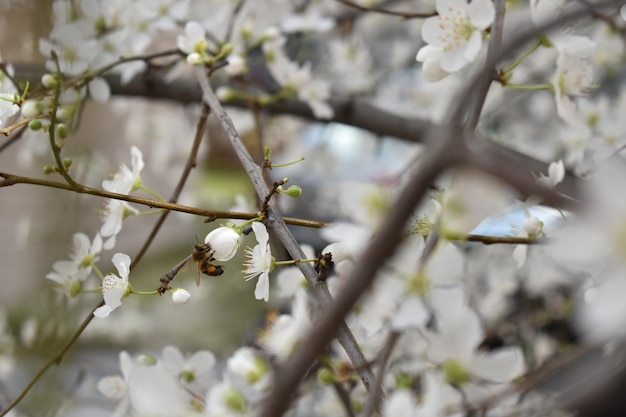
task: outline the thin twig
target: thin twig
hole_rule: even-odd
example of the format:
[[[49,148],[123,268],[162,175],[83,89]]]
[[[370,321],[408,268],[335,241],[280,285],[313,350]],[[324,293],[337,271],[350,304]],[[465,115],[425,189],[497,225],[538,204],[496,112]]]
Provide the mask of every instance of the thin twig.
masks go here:
[[[0,177],[5,179],[0,181],[0,188],[10,186],[17,184],[29,184],[75,192],[81,194],[87,194],[106,198],[110,198],[143,205],[152,208],[159,208],[206,217],[228,219],[237,219],[248,220],[258,217],[258,213],[250,213],[223,211],[201,209],[193,207],[123,194],[116,193],[89,187],[82,185],[77,189],[73,189],[67,184],[63,183],[16,175],[0,172]],[[320,228],[330,223],[328,223],[290,217],[283,218],[287,224],[315,228]]]
[[[39,380],[53,365],[58,365],[60,363],[67,352],[74,344],[82,334],[94,317],[93,312],[102,305],[105,303],[103,301],[95,306],[85,318],[81,324],[59,352],[42,366],[38,372],[34,375],[24,389],[20,393],[5,409],[0,412],[0,417],[7,415],[12,409],[16,407]]]
[[[233,34],[234,26],[235,28],[235,23],[238,17],[242,10],[246,0],[238,0],[237,4],[236,4],[228,22],[228,24],[225,36],[225,42],[230,42]]]
[[[388,336],[385,344],[379,353],[376,363],[376,385],[382,389],[382,385],[389,360],[400,334],[393,330]],[[369,395],[366,403],[360,417],[370,417],[374,411],[373,405],[380,400],[374,397],[377,395],[378,391],[372,391]]]
[[[422,18],[427,18],[438,14],[435,12],[412,12],[396,11],[384,8],[378,7],[371,7],[363,6],[352,1],[346,0],[335,0],[338,2],[355,9],[366,12],[374,12],[382,14],[400,17],[405,19]]]
[[[488,47],[486,61],[495,63],[492,67],[483,69],[484,72],[490,72],[492,76],[488,78],[484,78],[482,83],[475,87],[473,104],[469,108],[467,119],[467,127],[472,130],[476,128],[492,81],[496,78],[497,74],[494,57],[499,56],[500,52],[504,24],[505,6],[505,0],[495,0],[495,12],[494,21],[491,27],[490,37]]]
[[[207,106],[203,105],[201,110],[201,114],[197,124],[194,139],[186,164],[176,187],[168,201],[173,204],[177,202],[192,169],[196,167],[197,163],[197,157],[198,151],[206,130],[206,126],[210,110]],[[134,264],[141,260],[150,245],[169,214],[171,210],[167,210],[162,213],[152,229],[150,234],[147,238],[142,247],[134,259]]]

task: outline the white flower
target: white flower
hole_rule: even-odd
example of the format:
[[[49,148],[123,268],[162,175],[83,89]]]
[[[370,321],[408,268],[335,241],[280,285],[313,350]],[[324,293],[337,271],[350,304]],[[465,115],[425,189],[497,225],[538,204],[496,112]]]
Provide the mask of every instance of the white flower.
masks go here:
[[[255,298],[259,300],[262,299],[267,302],[269,298],[269,273],[273,267],[274,258],[272,256],[269,244],[269,237],[265,225],[259,222],[253,222],[251,225],[258,243],[253,249],[246,248],[246,255],[248,258],[244,264],[245,268],[242,272],[244,273],[244,280],[247,281],[257,276],[259,277],[255,290]]]
[[[213,252],[214,259],[218,261],[227,261],[233,258],[237,252],[239,245],[241,235],[231,227],[221,226],[210,232],[205,238],[204,243],[209,245]]]
[[[73,239],[73,250],[70,256],[79,268],[84,268],[91,272],[93,264],[99,260],[97,255],[102,251],[103,245],[102,238],[98,232],[91,243],[86,233],[75,233]]]
[[[594,74],[594,68],[590,61],[595,49],[595,43],[590,39],[584,36],[576,36],[570,35],[554,43],[559,53],[557,60],[557,68],[552,80],[558,114],[564,121],[586,132],[587,127],[577,111],[576,106],[570,97],[584,95],[593,88]]]
[[[15,95],[19,93],[17,89],[7,74],[12,75],[13,73],[13,69],[11,65],[7,65],[6,73],[0,70],[0,127],[12,124],[17,117],[20,107],[13,103]]]
[[[130,401],[128,381],[133,365],[132,361],[128,353],[124,351],[121,351],[119,357],[122,376],[117,375],[113,376],[107,376],[100,379],[97,384],[97,388],[102,394],[108,398],[118,402],[114,416],[121,416],[126,415],[130,407]]]
[[[447,72],[454,72],[459,70],[476,59],[482,45],[482,33],[493,21],[495,14],[495,9],[491,0],[474,0],[468,4],[466,0],[436,0],[436,9],[439,15],[426,19],[422,27],[422,38],[429,44],[442,50],[441,59],[441,68]]]
[[[104,180],[102,185],[105,190],[122,194],[127,194],[137,188],[141,183],[140,173],[144,166],[143,157],[142,152],[135,145],[131,149],[131,170],[123,163],[114,176],[113,180]],[[126,202],[114,199],[109,199],[106,205],[105,214],[100,232],[101,236],[110,238],[104,245],[105,249],[111,249],[115,243],[115,236],[121,231],[123,219],[129,215],[139,213],[139,211],[131,206]]]
[[[148,362],[143,363],[140,361],[135,362],[128,379],[128,384],[130,400],[134,411],[131,415],[141,416],[164,417],[183,416],[188,406],[191,396],[179,382],[177,377],[170,372],[161,362],[154,363]]]
[[[259,343],[262,347],[275,355],[280,359],[286,359],[292,352],[296,346],[311,327],[311,323],[308,311],[308,303],[306,291],[300,291],[296,295],[292,304],[292,315],[286,314],[280,315],[272,324],[270,329],[262,335]]]
[[[564,165],[562,159],[557,162],[553,162],[549,165],[548,172],[548,176],[541,174],[538,180],[543,184],[547,186],[553,187],[563,181],[565,174],[565,170]]]
[[[208,45],[205,28],[200,24],[191,20],[185,26],[185,35],[179,35],[177,39],[177,45],[180,50],[187,54],[187,62],[194,65],[201,64],[206,56],[206,52]]]
[[[223,381],[210,389],[205,400],[205,413],[209,416],[232,417],[241,417],[250,415],[250,406],[249,401],[245,396],[243,392],[239,390],[227,381]]]
[[[111,312],[121,305],[121,299],[127,295],[131,290],[130,284],[128,280],[128,276],[130,271],[130,265],[131,261],[128,255],[121,253],[117,253],[112,257],[112,262],[116,267],[120,276],[110,274],[104,277],[101,288],[105,304],[94,311],[94,316],[101,318],[107,317]]]
[[[484,331],[478,315],[466,305],[464,292],[458,288],[438,289],[431,294],[432,306],[435,313],[437,325],[437,334],[426,330],[426,335],[429,342],[428,353],[429,360],[440,364],[447,381],[459,386],[469,382],[473,376],[496,383],[503,383],[508,382],[523,373],[525,367],[521,350],[517,347],[505,348],[492,352],[484,353],[477,350],[484,337]]]
[[[50,40],[44,39],[39,39],[39,49],[42,55],[48,60],[46,63],[46,69],[51,72],[56,72],[57,70],[55,61],[50,58],[53,51],[58,57],[58,64],[61,72],[73,76],[78,75],[88,70],[97,56],[101,49],[97,40],[88,38],[90,34],[90,28],[77,22],[75,22],[55,26],[50,36]]]
[[[269,383],[270,367],[266,359],[257,353],[253,348],[247,347],[241,347],[235,351],[233,355],[228,359],[227,364],[228,370],[233,376],[237,376],[244,380],[246,384],[257,386],[261,389],[266,388]]]
[[[300,269],[296,266],[282,267],[276,277],[278,291],[277,295],[281,298],[291,298],[301,289],[307,286],[307,282]],[[313,258],[315,256],[313,247],[307,244],[303,244],[301,247],[304,254],[307,259]],[[333,255],[333,261],[335,261],[334,254]]]
[[[330,86],[326,81],[318,80],[314,80],[311,71],[311,67],[310,62],[300,66],[289,60],[282,49],[285,42],[284,38],[280,37],[264,43],[263,46],[268,68],[276,81],[283,87],[294,90],[298,93],[298,98],[308,104],[317,118],[323,119],[327,119],[332,117],[334,113],[332,108],[326,101],[330,95]]]
[[[177,376],[184,384],[192,386],[196,390],[205,390],[209,386],[212,371],[216,362],[216,359],[213,353],[207,350],[196,351],[193,355],[187,356],[183,355],[179,349],[173,346],[166,346],[163,350],[161,356],[161,361],[164,367]]]
[[[68,296],[73,298],[79,294],[82,289],[82,284],[90,274],[91,269],[79,268],[73,261],[58,261],[53,264],[53,271],[47,274],[46,278],[56,283],[57,287]]]
[[[189,300],[191,296],[191,294],[186,290],[182,288],[177,288],[172,294],[172,301],[176,304],[186,304]]]

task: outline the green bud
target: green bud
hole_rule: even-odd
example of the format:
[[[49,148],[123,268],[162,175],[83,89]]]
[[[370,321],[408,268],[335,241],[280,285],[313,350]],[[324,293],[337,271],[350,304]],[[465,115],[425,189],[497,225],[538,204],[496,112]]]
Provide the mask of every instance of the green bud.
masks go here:
[[[47,165],[43,167],[43,173],[46,175],[48,175],[56,172],[57,171],[56,167],[50,166],[51,165]]]
[[[327,385],[336,382],[336,378],[334,373],[330,368],[324,367],[318,371],[317,376],[317,380],[321,383]]]
[[[264,146],[264,156],[265,160],[271,161],[271,155],[272,154],[271,150],[268,146]]]
[[[40,119],[34,119],[30,121],[28,125],[29,129],[36,131],[41,129],[43,125]]]
[[[221,50],[218,55],[220,57],[229,55],[232,51],[233,50],[233,46],[231,43],[227,43],[223,45]]]
[[[56,78],[53,74],[44,74],[41,80],[43,85],[47,88],[51,89],[57,87],[58,83],[57,79]]]
[[[59,123],[56,127],[56,134],[59,139],[62,140],[66,139],[69,133],[68,126],[63,123]]]
[[[64,158],[63,161],[63,166],[64,166],[66,170],[70,167],[72,163],[72,159],[70,158]]]
[[[237,96],[236,91],[233,89],[225,86],[221,86],[223,87],[219,87],[216,91],[216,94],[220,101],[226,102],[235,99]]]
[[[302,188],[296,185],[291,185],[287,190],[283,191],[283,193],[288,195],[291,197],[297,197],[301,195],[302,193]]]

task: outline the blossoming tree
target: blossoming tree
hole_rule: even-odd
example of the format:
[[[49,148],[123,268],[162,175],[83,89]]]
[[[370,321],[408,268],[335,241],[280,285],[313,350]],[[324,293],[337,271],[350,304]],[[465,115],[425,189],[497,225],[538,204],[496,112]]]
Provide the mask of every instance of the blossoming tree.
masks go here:
[[[625,201],[620,188],[626,176],[623,152],[626,142],[624,69],[626,33],[626,6],[615,0],[434,0],[430,1],[336,0],[304,1],[272,0],[54,0],[49,35],[37,41],[44,65],[3,61],[0,66],[0,159],[17,146],[21,156],[13,173],[0,164],[0,188],[6,202],[26,187],[50,188],[60,197],[83,194],[103,202],[94,230],[75,229],[69,259],[56,260],[45,277],[60,296],[59,305],[74,303],[85,317],[63,344],[18,388],[13,368],[21,361],[11,348],[2,352],[1,381],[12,388],[0,396],[1,415],[29,415],[29,393],[98,323],[126,314],[138,321],[151,318],[126,299],[151,296],[162,309],[171,307],[163,295],[186,308],[199,290],[184,279],[190,263],[199,283],[240,277],[247,303],[271,306],[245,343],[221,357],[206,349],[185,353],[166,335],[154,354],[121,349],[118,368],[100,372],[85,365],[86,377],[75,383],[76,396],[100,404],[91,394],[112,400],[107,409],[115,416],[335,416],[559,415],[621,407],[610,402],[598,403],[599,392],[607,397],[624,358],[626,275]],[[174,127],[161,141],[124,141],[124,158],[110,177],[99,177],[92,165],[107,146],[98,142],[87,153],[75,154],[76,133],[93,101],[117,106],[138,124],[144,120],[124,96],[194,105],[195,131],[183,141]],[[189,184],[210,119],[224,136],[255,191],[250,197],[240,196],[230,210],[207,206],[196,196],[203,192]],[[163,230],[172,211],[206,219],[216,227],[190,232],[188,254],[160,272],[149,288],[134,279],[134,270]],[[129,225],[138,215],[158,216],[136,255],[126,254]],[[24,344],[46,332],[24,317],[2,331],[8,345]],[[46,407],[49,414],[84,415],[92,404],[70,407]],[[339,131],[322,145],[309,146],[319,126]],[[581,370],[586,378],[565,383],[549,375]],[[148,183],[143,169],[161,170],[170,181]],[[154,123],[173,124],[184,114],[155,113]],[[186,155],[178,175],[168,157],[182,152]],[[200,319],[186,325],[189,332],[207,332]],[[344,128],[356,141],[341,147]],[[33,154],[49,160],[43,168]]]

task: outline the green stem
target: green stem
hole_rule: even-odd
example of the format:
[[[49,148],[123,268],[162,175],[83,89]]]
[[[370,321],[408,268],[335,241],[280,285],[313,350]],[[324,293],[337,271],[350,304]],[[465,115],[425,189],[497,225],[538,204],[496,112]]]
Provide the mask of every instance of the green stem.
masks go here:
[[[62,146],[57,145],[56,140],[56,128],[57,122],[56,115],[59,103],[59,100],[61,92],[61,83],[58,83],[55,87],[53,100],[50,115],[49,136],[49,140],[56,164],[59,173],[73,189],[77,189],[79,186],[69,174],[61,158],[61,152]],[[57,57],[53,56],[57,71],[60,76],[61,73]]]
[[[306,159],[303,157],[300,158],[294,161],[280,164],[273,163],[272,162],[270,166],[271,168],[280,167],[284,167],[296,164],[297,163],[304,161]]]
[[[554,87],[550,84],[518,84],[506,83],[505,86],[508,87],[515,89],[524,90],[549,90],[553,91]]]
[[[132,290],[131,294],[140,295],[157,295],[158,293],[159,292],[155,290],[153,291],[138,291]]]
[[[138,188],[146,192],[156,198],[157,200],[162,201],[166,201],[162,196],[155,191],[148,187],[142,183],[140,187]]]
[[[317,259],[296,259],[296,260],[276,261],[273,262],[273,265],[277,266],[294,265],[298,263],[304,262],[308,262],[313,263],[317,261]]]
[[[520,64],[529,56],[543,44],[542,39],[537,39],[533,45],[526,51],[516,59],[508,66],[502,70],[504,74],[508,74]]]

